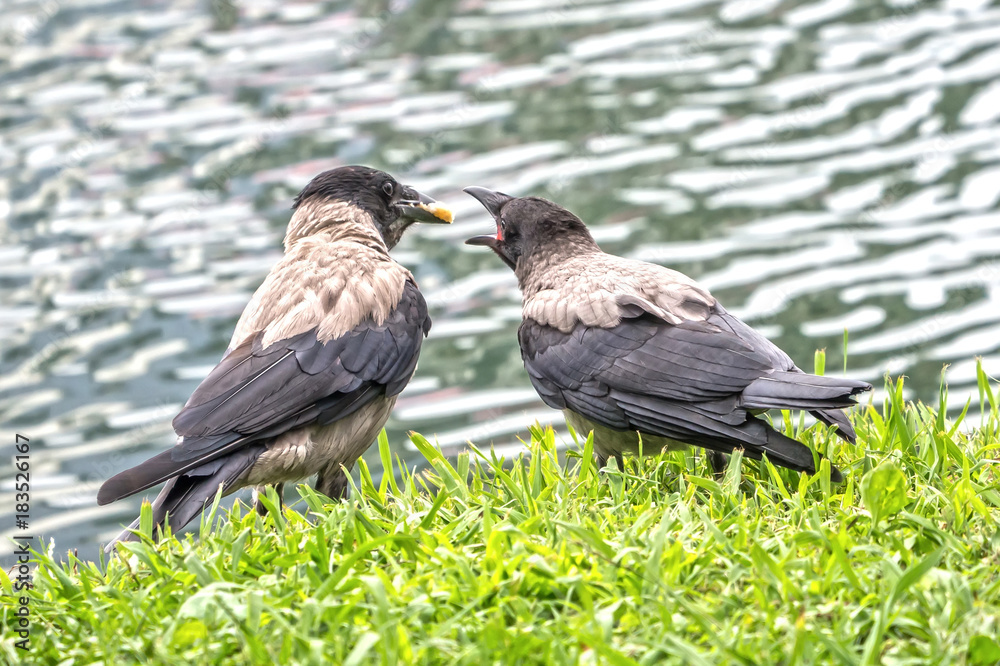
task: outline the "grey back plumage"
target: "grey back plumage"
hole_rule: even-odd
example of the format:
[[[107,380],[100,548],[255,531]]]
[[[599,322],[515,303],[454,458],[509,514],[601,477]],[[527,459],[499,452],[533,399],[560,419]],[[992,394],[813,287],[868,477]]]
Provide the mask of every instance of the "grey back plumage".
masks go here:
[[[355,211],[346,214],[344,205],[321,203],[300,205],[293,217],[286,240],[286,252],[255,293],[236,326],[230,346],[234,347],[257,333],[263,333],[262,344],[266,347],[278,340],[289,338],[314,328],[321,343],[344,335],[368,316],[380,325],[399,301],[406,282],[414,280],[409,271],[394,261],[366,213]],[[308,236],[301,236],[300,226],[315,226],[308,221],[327,214],[345,215],[346,223],[332,227],[325,226]]]
[[[684,321],[705,321],[716,302],[710,293],[685,275],[665,267],[606,254],[595,247],[592,251],[568,255],[560,252],[539,257],[536,262],[526,261],[518,266],[517,274],[523,295],[523,317],[567,332],[578,324],[606,328],[617,325],[622,319],[640,310],[672,324],[678,324]]]

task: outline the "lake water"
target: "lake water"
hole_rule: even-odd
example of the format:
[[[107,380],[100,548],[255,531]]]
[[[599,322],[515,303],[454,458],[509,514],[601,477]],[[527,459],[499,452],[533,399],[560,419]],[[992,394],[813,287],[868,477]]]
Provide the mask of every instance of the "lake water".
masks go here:
[[[880,384],[883,373],[906,374],[911,398],[935,399],[942,364],[947,363],[956,406],[974,391],[975,355],[1000,376],[1000,8],[982,1],[904,2],[737,0],[517,0],[405,1],[359,8],[343,2],[287,4],[276,0],[159,1],[47,0],[5,3],[0,31],[0,345],[0,454],[12,454],[15,431],[32,438],[32,531],[89,556],[138,510],[138,498],[99,509],[93,499],[102,480],[173,443],[169,421],[224,350],[239,312],[277,257],[292,197],[314,174],[342,163],[380,166],[454,207],[458,220],[449,228],[416,227],[393,254],[416,274],[435,320],[417,372],[390,423],[390,439],[403,456],[416,462],[403,433],[417,429],[454,453],[468,440],[515,449],[529,422],[562,422],[537,399],[524,373],[516,344],[520,300],[513,275],[490,253],[461,242],[493,227],[483,209],[460,189],[471,184],[551,198],[580,214],[606,250],[671,266],[700,279],[730,309],[758,327],[809,369],[815,348],[828,349],[828,367],[841,371],[844,327],[850,330],[849,373]],[[12,467],[0,469],[0,507],[14,507]]]

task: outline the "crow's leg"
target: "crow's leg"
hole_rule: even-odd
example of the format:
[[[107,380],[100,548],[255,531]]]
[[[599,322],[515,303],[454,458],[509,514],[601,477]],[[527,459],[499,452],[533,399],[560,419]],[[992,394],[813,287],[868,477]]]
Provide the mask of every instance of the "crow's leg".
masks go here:
[[[318,474],[316,484],[316,490],[333,500],[347,499],[350,494],[350,486],[348,474],[353,465],[347,466],[347,472],[339,463],[325,468]]]
[[[597,468],[601,469],[607,466],[609,458],[613,457],[617,462],[619,471],[624,471],[624,461],[623,456],[620,452],[608,456],[601,454],[596,454]]]
[[[718,451],[708,450],[708,460],[716,477],[723,477],[728,467],[729,459],[728,455]]]
[[[254,505],[259,516],[266,516],[267,512],[267,509],[261,499],[261,495],[266,492],[266,486],[260,486],[254,489]],[[278,508],[279,512],[283,506],[283,497],[284,483],[279,483],[274,485],[275,490],[278,498]]]

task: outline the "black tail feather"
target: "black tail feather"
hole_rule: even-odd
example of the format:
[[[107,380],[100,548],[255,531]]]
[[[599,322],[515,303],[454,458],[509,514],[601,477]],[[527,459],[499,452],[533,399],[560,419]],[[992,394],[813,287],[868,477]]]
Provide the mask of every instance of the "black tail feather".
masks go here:
[[[174,459],[174,448],[169,449],[133,467],[123,471],[104,482],[98,492],[97,505],[105,505],[148,489],[176,476],[187,473],[222,457],[246,443],[246,437],[241,437],[219,448],[211,450],[196,458],[178,461]]]
[[[665,400],[612,390],[611,396],[626,410],[631,426],[643,433],[656,435],[695,445],[720,453],[728,453],[737,448],[743,449],[747,457],[759,460],[765,453],[773,464],[795,470],[816,473],[813,450],[803,444],[780,433],[764,421],[749,414],[744,410],[735,411],[745,420],[737,425],[715,417],[703,402],[698,408]],[[831,477],[836,483],[843,479],[840,472],[833,466]]]
[[[170,479],[152,503],[154,534],[163,530],[163,526],[168,520],[172,532],[177,532],[201,512],[206,504],[213,499],[221,485],[224,495],[228,494],[266,448],[261,445],[239,451],[222,459],[218,459]],[[139,528],[138,518],[105,547],[105,552],[111,552],[118,541],[136,540],[135,535],[130,531]]]
[[[849,443],[855,443],[856,439],[856,433],[846,414],[839,410],[813,410],[809,412],[821,422],[827,425],[836,427],[835,433],[844,440]]]
[[[815,474],[817,470],[814,455],[818,462],[825,457],[805,445],[784,435],[758,419],[752,418],[747,421],[747,428],[763,428],[766,439],[766,445],[757,449],[746,448],[744,454],[748,457],[760,460],[765,453],[772,464],[797,471]],[[831,462],[831,480],[836,483],[842,482],[843,478],[839,470]]]
[[[775,372],[753,381],[742,393],[743,405],[749,409],[791,409],[822,410],[847,408],[856,404],[852,397],[873,388],[867,382],[826,376],[812,375],[794,372]]]

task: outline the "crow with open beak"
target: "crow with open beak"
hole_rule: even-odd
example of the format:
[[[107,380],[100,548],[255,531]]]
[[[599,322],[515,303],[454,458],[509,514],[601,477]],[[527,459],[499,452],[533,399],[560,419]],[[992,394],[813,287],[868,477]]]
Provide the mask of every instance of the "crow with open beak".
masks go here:
[[[856,434],[841,410],[856,403],[851,397],[872,388],[866,382],[804,374],[784,352],[739,319],[728,313],[707,290],[676,270],[603,253],[579,217],[551,202],[537,197],[516,198],[475,186],[464,190],[482,203],[496,220],[497,235],[472,237],[467,244],[489,246],[516,274],[523,297],[523,320],[518,333],[523,360],[532,384],[547,405],[564,411],[568,424],[579,433],[594,432],[594,448],[601,466],[613,455],[622,469],[622,453],[638,453],[640,434],[646,451],[694,445],[707,449],[716,472],[726,467],[726,454],[738,448],[756,460],[765,454],[773,464],[814,474],[816,467],[812,450],[777,431],[757,416],[768,409],[805,409],[836,430],[843,439],[853,442]],[[832,468],[833,481],[842,479],[838,469]]]
[[[393,260],[388,253],[413,221],[450,223],[451,211],[383,172],[362,166],[345,166],[316,176],[296,198],[284,241],[285,255],[272,269],[243,312],[225,356],[196,389],[172,424],[180,439],[174,447],[106,481],[97,495],[100,506],[167,482],[153,503],[154,523],[160,528],[167,519],[175,532],[196,516],[221,487],[225,495],[247,486],[281,485],[317,474],[317,490],[334,499],[345,496],[349,487],[345,472],[371,444],[386,421],[397,397],[413,375],[423,339],[431,325],[426,305],[410,272]],[[115,540],[128,540],[138,519]]]

